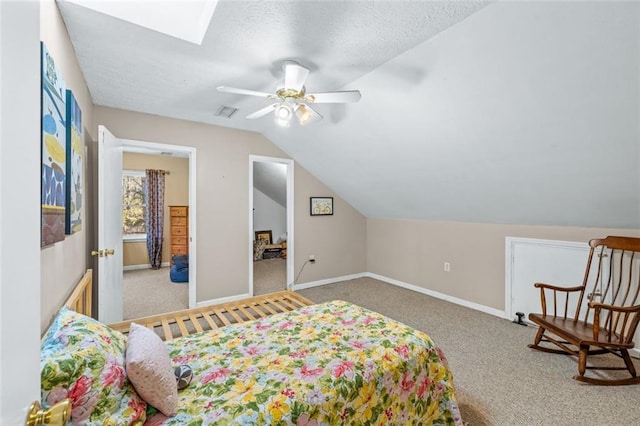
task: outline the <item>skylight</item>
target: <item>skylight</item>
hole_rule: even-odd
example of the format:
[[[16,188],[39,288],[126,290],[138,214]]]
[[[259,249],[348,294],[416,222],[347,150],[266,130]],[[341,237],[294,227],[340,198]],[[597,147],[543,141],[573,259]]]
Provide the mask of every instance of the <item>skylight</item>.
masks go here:
[[[64,0],[125,21],[193,43],[200,45],[208,28],[217,4],[218,0],[88,0]]]

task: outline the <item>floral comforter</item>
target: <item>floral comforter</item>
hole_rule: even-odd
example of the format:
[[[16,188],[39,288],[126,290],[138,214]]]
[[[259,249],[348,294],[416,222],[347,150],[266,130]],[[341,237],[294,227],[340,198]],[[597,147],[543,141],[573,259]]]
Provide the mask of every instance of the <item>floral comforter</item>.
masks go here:
[[[381,315],[343,301],[333,301],[266,318],[180,338],[166,343],[174,365],[190,364],[194,374],[190,385],[179,392],[179,411],[176,416],[168,418],[159,413],[149,416],[145,425],[327,425],[350,424],[367,425],[390,424],[398,425],[463,424],[454,395],[452,376],[444,356],[427,335]]]

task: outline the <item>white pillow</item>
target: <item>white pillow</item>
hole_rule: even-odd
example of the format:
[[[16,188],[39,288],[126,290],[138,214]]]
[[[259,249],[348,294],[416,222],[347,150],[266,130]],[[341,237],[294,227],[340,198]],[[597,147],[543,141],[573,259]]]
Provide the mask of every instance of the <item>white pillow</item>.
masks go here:
[[[178,403],[176,380],[166,346],[157,334],[151,330],[135,323],[131,323],[129,332],[125,359],[126,363],[126,373],[139,396],[149,404],[157,409],[166,416],[172,416],[176,414]]]

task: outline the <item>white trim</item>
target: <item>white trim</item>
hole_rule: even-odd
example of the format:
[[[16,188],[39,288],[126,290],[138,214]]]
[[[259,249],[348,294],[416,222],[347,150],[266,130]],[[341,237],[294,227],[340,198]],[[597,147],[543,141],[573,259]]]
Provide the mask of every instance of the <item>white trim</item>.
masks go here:
[[[294,264],[294,243],[295,239],[294,230],[294,172],[295,164],[293,160],[289,159],[256,155],[249,155],[249,168],[248,191],[249,200],[248,219],[248,263],[249,267],[248,278],[248,295],[254,295],[253,280],[253,241],[254,237],[253,220],[253,192],[254,188],[253,181],[253,166],[255,162],[262,162],[284,164],[287,166],[286,200],[287,204],[286,208],[287,222],[286,226],[287,232],[287,240],[286,279],[282,290],[289,288],[295,277]]]
[[[146,269],[150,269],[150,266],[147,264],[139,264],[137,265],[131,265],[123,266],[123,271],[139,270]],[[163,262],[162,264],[161,262],[161,267],[168,267],[170,266],[170,262]]]
[[[188,305],[190,309],[196,307],[196,303],[197,285],[196,281],[197,275],[197,258],[196,243],[197,239],[196,196],[196,190],[197,186],[196,179],[197,175],[196,170],[197,149],[194,147],[136,140],[126,139],[120,139],[123,144],[123,152],[140,152],[141,149],[150,154],[158,154],[162,152],[171,152],[179,154],[183,158],[189,158],[189,262]]]
[[[123,242],[126,243],[146,242],[147,237],[146,234],[123,234]]]
[[[123,169],[122,174],[125,175],[138,176],[142,177],[146,177],[146,172],[143,170]]]
[[[364,276],[382,281],[410,290],[459,305],[496,316],[503,318],[505,318],[505,312],[500,310],[451,296],[411,284],[372,273],[365,273]]]
[[[384,282],[429,296],[443,300],[462,306],[503,318],[505,318],[505,312],[497,309],[454,297],[411,284],[369,272],[359,273],[299,284],[294,285],[294,290],[301,290],[324,285],[365,277],[375,279]]]
[[[196,307],[204,307],[212,305],[230,302],[250,297],[252,296],[248,293],[237,295],[202,301],[196,303]]]
[[[304,283],[300,284],[296,284],[293,286],[294,290],[301,290],[324,285],[345,281],[364,277],[368,276],[366,272],[364,273],[360,273],[342,276],[321,280]]]

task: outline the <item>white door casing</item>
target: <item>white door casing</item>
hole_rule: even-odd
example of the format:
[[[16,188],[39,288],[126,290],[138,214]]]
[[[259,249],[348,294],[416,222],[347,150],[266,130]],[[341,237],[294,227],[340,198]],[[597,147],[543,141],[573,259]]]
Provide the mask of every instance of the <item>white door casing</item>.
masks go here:
[[[121,140],[123,147],[123,152],[134,152],[158,155],[168,152],[181,157],[188,157],[189,163],[189,217],[188,221],[189,225],[189,273],[188,308],[196,308],[197,278],[197,226],[196,173],[197,149],[193,147],[145,141],[125,139]],[[170,243],[167,235],[163,250],[166,250]]]
[[[122,142],[110,133],[105,127],[100,125],[98,139],[98,246],[96,250],[101,251],[103,255],[98,256],[98,317],[101,322],[110,323],[122,321],[123,317],[123,266],[122,201]],[[108,250],[113,250],[113,254],[104,254]]]

